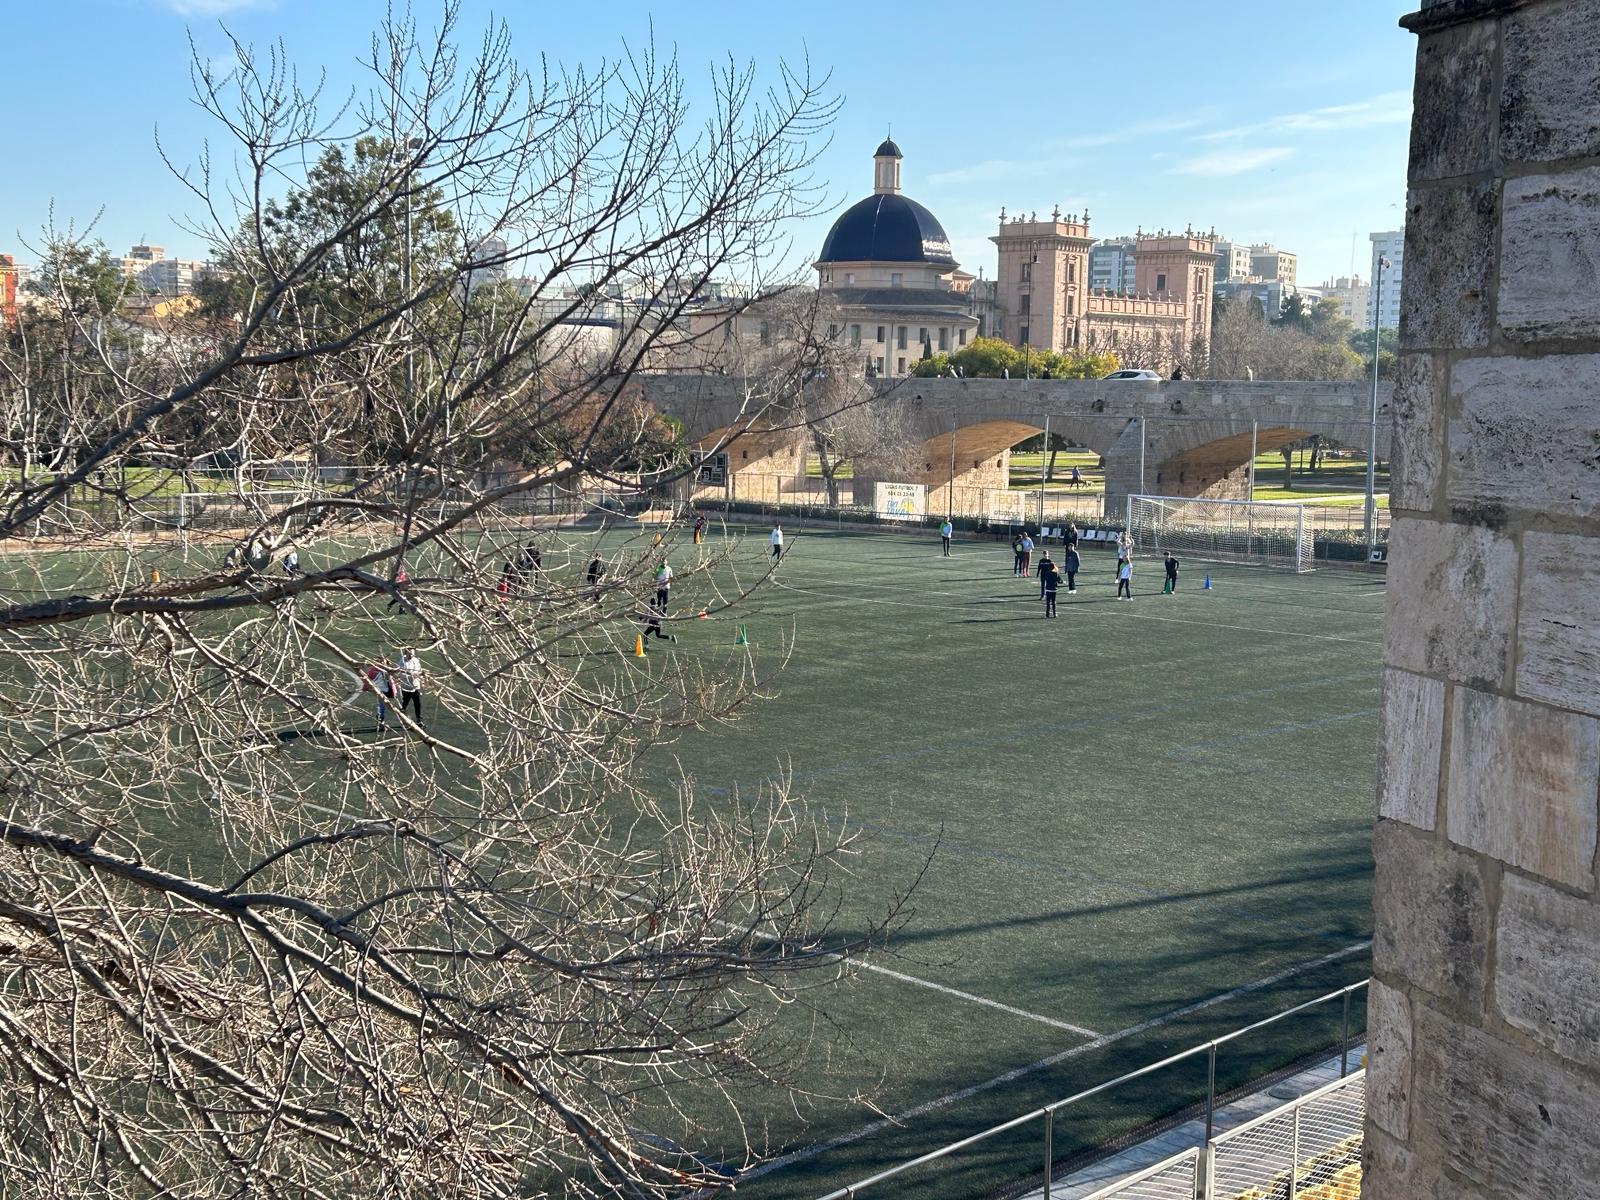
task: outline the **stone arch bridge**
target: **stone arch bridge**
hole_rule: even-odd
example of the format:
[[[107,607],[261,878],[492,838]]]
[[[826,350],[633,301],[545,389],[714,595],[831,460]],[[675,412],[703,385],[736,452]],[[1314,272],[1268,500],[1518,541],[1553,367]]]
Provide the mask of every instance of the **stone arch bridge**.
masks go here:
[[[1318,433],[1335,446],[1365,451],[1371,411],[1371,382],[1013,380],[916,378],[875,381],[876,390],[907,412],[913,443],[900,466],[886,470],[866,460],[853,464],[857,487],[880,477],[928,485],[930,511],[940,510],[944,488],[1003,488],[1008,485],[1010,448],[1046,429],[1103,455],[1106,466],[1106,512],[1116,513],[1129,493],[1235,498],[1244,494],[1252,445],[1262,454]],[[638,377],[647,401],[682,422],[691,444],[727,454],[726,470],[735,475],[743,471],[802,483],[809,438],[805,429],[781,412],[751,423],[750,405],[740,381],[732,377],[664,374]],[[1378,458],[1389,458],[1393,430],[1391,385],[1380,382],[1377,433]]]

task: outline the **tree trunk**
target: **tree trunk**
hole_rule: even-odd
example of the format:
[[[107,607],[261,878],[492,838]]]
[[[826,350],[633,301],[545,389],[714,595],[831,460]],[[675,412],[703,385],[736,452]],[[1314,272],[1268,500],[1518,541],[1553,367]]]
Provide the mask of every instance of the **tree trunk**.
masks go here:
[[[1047,484],[1052,481],[1056,458],[1058,451],[1054,445],[1048,446],[1048,452],[1044,468],[1044,480]]]
[[[1292,490],[1293,486],[1292,478],[1293,450],[1287,446],[1280,449],[1283,460],[1284,468],[1284,477],[1283,486],[1285,490]]]

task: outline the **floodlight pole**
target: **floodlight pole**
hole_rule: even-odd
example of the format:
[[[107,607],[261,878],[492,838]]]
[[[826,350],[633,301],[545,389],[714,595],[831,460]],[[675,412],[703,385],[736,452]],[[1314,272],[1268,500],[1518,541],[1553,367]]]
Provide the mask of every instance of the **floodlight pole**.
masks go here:
[[[1372,380],[1369,431],[1367,451],[1365,502],[1365,538],[1368,563],[1372,561],[1375,545],[1376,526],[1375,515],[1375,465],[1378,406],[1378,376],[1381,335],[1381,282],[1384,268],[1390,264],[1381,253],[1376,260],[1374,287]]]
[[[953,521],[954,480],[956,469],[956,426],[954,416],[951,420],[950,443],[950,465],[949,482],[947,486],[947,520]]]
[[[1050,423],[1050,415],[1046,414],[1044,423],[1043,448],[1041,460],[1038,505],[1038,522],[1042,530],[1044,526],[1045,489],[1047,464],[1049,459]]]

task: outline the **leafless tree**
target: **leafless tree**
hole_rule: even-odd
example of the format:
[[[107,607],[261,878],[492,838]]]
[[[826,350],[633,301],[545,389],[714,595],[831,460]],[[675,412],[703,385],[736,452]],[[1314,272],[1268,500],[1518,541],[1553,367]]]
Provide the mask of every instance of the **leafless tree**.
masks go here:
[[[663,1195],[726,1181],[692,1152],[712,1130],[737,1141],[741,1082],[783,1083],[766,1016],[898,919],[899,899],[886,898],[883,924],[844,945],[830,933],[831,870],[850,842],[776,788],[711,807],[686,783],[663,794],[645,785],[644,752],[678,730],[735,715],[759,669],[742,651],[721,661],[629,657],[659,550],[645,534],[613,539],[597,584],[583,571],[594,539],[535,526],[532,514],[591,487],[648,489],[671,484],[682,457],[629,382],[673,317],[699,303],[713,277],[742,276],[758,301],[791,219],[810,211],[812,154],[833,108],[809,74],[785,71],[770,89],[732,65],[715,74],[711,111],[690,115],[679,70],[646,49],[591,71],[523,70],[501,26],[464,52],[453,7],[432,34],[393,19],[372,39],[367,89],[330,104],[279,56],[238,44],[231,71],[196,59],[197,97],[233,144],[185,173],[229,271],[190,333],[132,347],[113,344],[110,314],[60,309],[76,336],[44,371],[24,338],[7,344],[0,405],[12,461],[0,484],[0,1087],[0,1191],[15,1197]],[[714,612],[738,604],[753,580],[733,552],[680,563],[679,584]],[[569,332],[613,292],[622,333],[603,354],[573,354]],[[427,698],[373,719],[386,676]],[[476,274],[500,263],[527,276],[517,288],[475,288]],[[744,421],[763,422],[773,396],[756,382]],[[18,453],[46,413],[51,453]],[[425,676],[394,661],[401,646],[416,648]],[[301,571],[280,573],[274,560],[292,547]]]

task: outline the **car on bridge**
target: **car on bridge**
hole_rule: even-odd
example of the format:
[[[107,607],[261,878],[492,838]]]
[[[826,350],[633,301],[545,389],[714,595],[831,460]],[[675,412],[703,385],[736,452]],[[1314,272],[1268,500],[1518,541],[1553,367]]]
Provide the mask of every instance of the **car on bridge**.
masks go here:
[[[1115,371],[1101,378],[1106,381],[1129,380],[1152,380],[1159,381],[1161,378],[1160,374],[1152,370],[1144,369],[1127,369]]]

